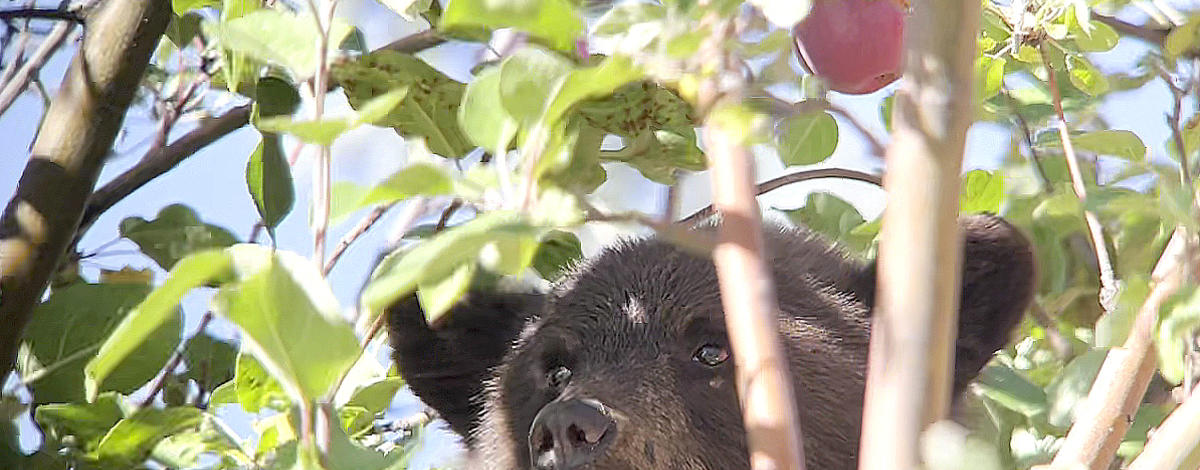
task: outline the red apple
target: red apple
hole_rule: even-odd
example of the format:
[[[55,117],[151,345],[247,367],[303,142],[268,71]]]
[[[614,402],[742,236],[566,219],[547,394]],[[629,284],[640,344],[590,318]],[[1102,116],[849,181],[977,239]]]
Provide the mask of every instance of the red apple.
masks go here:
[[[801,62],[808,71],[824,78],[830,89],[847,94],[863,94],[873,92],[897,80],[901,74],[905,18],[908,10],[907,0],[813,0],[812,8],[808,16],[796,26],[793,31]]]

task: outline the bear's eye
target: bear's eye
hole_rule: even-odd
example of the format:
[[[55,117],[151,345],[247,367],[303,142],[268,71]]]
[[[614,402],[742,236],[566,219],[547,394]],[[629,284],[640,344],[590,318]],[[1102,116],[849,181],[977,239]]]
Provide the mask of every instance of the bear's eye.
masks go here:
[[[719,365],[728,359],[729,354],[726,349],[716,345],[710,344],[705,344],[696,350],[693,356],[693,359],[705,365],[712,367]]]
[[[564,366],[559,366],[551,369],[547,374],[547,379],[550,386],[556,389],[560,389],[566,385],[570,380],[572,373],[570,369]]]

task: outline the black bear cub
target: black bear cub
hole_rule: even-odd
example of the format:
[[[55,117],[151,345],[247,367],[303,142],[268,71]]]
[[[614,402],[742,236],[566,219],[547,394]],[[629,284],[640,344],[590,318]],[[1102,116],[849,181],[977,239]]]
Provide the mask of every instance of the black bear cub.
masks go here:
[[[622,242],[579,266],[546,294],[471,293],[451,311],[447,322],[431,330],[413,297],[389,310],[389,329],[399,370],[417,395],[443,417],[468,446],[468,469],[690,469],[723,470],[748,468],[748,455],[713,262],[654,239]],[[767,236],[781,312],[779,327],[794,378],[808,469],[856,469],[871,313],[875,288],[875,266],[857,262],[823,240],[803,230],[771,228]],[[1034,286],[1035,269],[1029,241],[997,216],[972,216],[959,221],[965,237],[954,386],[956,398],[998,349],[1003,347],[1028,306]]]

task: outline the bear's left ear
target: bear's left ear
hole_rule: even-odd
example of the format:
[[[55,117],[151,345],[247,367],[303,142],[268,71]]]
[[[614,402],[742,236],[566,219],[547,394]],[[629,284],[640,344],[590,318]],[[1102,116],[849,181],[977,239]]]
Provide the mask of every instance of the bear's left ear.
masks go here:
[[[1036,284],[1036,266],[1032,245],[1017,229],[999,217],[987,215],[961,217],[959,224],[964,237],[963,268],[960,286],[958,332],[956,344],[953,396],[957,397],[978,374],[996,352],[1009,342],[1012,330],[1018,325],[1031,302]],[[870,307],[874,305],[876,282],[876,263],[870,263],[847,289]]]

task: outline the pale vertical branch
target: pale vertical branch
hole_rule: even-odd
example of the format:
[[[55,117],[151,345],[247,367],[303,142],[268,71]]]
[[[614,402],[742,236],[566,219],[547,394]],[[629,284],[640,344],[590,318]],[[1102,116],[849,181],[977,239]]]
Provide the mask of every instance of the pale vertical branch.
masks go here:
[[[1146,444],[1141,454],[1129,465],[1128,470],[1168,470],[1183,469],[1190,470],[1196,467],[1196,463],[1186,461],[1196,448],[1200,448],[1200,395],[1193,393],[1184,403],[1171,413],[1155,431]],[[1184,466],[1187,462],[1191,466]]]
[[[8,204],[0,221],[0,326],[0,377],[6,376],[13,366],[21,335],[76,229],[105,157],[108,155],[155,47],[158,43],[170,19],[170,4],[158,0],[124,0],[104,3],[92,14],[83,40],[46,115],[14,197]]]
[[[1152,272],[1153,288],[1137,312],[1133,326],[1126,341],[1121,347],[1110,350],[1090,391],[1053,462],[1053,466],[1066,468],[1077,464],[1092,470],[1102,470],[1108,468],[1124,435],[1128,430],[1155,370],[1156,362],[1153,352],[1153,334],[1158,318],[1158,310],[1167,299],[1183,285],[1186,275],[1189,241],[1185,231],[1177,228]]]
[[[1092,211],[1084,210],[1084,217],[1091,244],[1097,259],[1098,275],[1100,283],[1099,302],[1105,312],[1109,314],[1115,306],[1117,290],[1115,273],[1102,227],[1098,218]],[[1058,119],[1054,125],[1059,133],[1064,155],[1072,183],[1072,189],[1081,203],[1086,201],[1087,193],[1079,163],[1070,138],[1056,77],[1044,46],[1041,54],[1047,73],[1049,86],[1053,103]]]
[[[713,251],[727,328],[736,368],[736,382],[741,401],[752,470],[804,470],[804,458],[795,394],[788,361],[778,335],[779,309],[770,268],[767,263],[760,211],[755,197],[754,160],[739,136],[712,117],[714,108],[740,105],[744,86],[721,47],[727,38],[734,34],[731,23],[709,17],[705,20],[714,26],[714,32],[702,49],[701,54],[709,69],[716,72],[701,85],[699,94],[700,108],[708,111],[703,134],[709,164],[714,206],[721,215],[717,244]]]
[[[950,397],[962,243],[957,224],[961,164],[967,129],[974,119],[973,66],[980,14],[980,2],[952,0],[914,1],[914,11],[907,20],[905,82],[896,96],[893,117],[895,132],[887,156],[888,166],[884,181],[890,199],[883,220],[878,268],[879,292],[874,311],[859,469],[870,470],[915,469],[919,467],[919,438],[924,427],[946,416]]]

